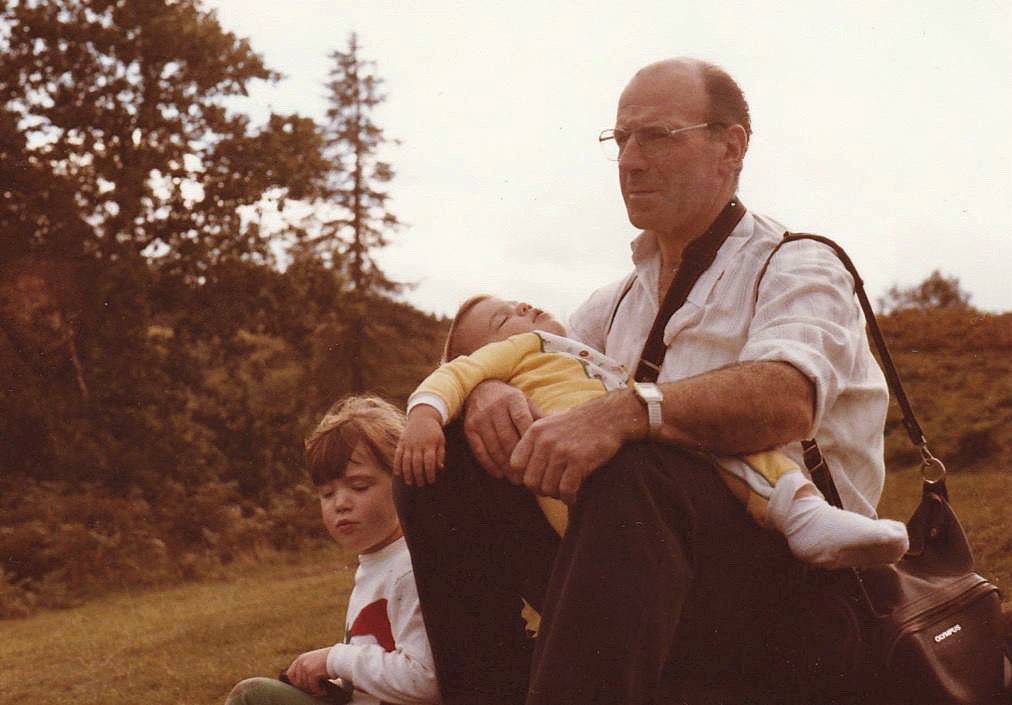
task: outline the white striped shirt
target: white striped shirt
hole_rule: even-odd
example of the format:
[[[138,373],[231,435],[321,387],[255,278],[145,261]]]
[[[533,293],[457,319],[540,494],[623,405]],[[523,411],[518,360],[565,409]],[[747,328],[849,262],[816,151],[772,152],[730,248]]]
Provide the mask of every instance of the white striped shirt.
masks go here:
[[[863,315],[853,292],[853,280],[832,250],[811,240],[785,244],[772,259],[756,296],[757,279],[765,263],[786,229],[773,220],[747,212],[724,243],[711,267],[699,278],[684,305],[670,318],[663,335],[668,348],[658,379],[661,383],[681,379],[740,362],[769,360],[790,363],[813,381],[816,394],[815,418],[809,437],[815,437],[826,459],[845,507],[872,517],[884,484],[883,431],[888,399],[886,380],[870,351]],[[659,307],[657,292],[660,256],[654,236],[644,232],[632,242],[635,277],[627,291],[628,277],[598,290],[571,316],[569,334],[633,370]],[[780,449],[804,467],[799,442]]]

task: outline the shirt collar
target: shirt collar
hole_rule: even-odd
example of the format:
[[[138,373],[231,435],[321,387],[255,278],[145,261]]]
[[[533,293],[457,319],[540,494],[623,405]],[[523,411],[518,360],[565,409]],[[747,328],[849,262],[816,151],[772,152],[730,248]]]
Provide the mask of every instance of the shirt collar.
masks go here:
[[[695,302],[705,301],[713,287],[723,274],[729,263],[735,261],[734,257],[751,237],[755,228],[755,219],[750,210],[746,212],[718,251],[717,256],[712,265],[699,277],[687,300]],[[630,242],[631,257],[639,279],[648,284],[647,289],[655,298],[660,266],[660,252],[656,237],[651,231],[641,231],[639,235]]]

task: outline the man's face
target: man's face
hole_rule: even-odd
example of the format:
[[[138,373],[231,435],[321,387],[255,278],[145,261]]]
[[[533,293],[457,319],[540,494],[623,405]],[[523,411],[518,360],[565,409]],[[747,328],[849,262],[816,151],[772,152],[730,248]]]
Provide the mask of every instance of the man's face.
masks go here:
[[[618,161],[620,186],[631,224],[641,229],[652,231],[662,238],[670,234],[697,236],[708,225],[714,204],[724,199],[729,170],[723,160],[725,146],[710,129],[702,128],[685,132],[670,138],[661,153],[648,157],[634,138],[629,140]],[[647,126],[662,126],[673,129],[710,122],[709,102],[701,76],[692,64],[665,64],[646,68],[633,78],[620,98],[615,127],[630,131]]]

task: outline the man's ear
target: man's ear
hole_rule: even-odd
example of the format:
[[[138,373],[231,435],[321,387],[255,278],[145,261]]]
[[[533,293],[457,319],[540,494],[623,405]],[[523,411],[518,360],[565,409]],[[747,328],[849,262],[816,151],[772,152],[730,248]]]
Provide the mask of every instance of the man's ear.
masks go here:
[[[747,150],[749,137],[744,128],[738,124],[734,124],[729,126],[722,131],[722,141],[724,145],[724,159],[731,172],[735,173],[741,170],[744,157]]]

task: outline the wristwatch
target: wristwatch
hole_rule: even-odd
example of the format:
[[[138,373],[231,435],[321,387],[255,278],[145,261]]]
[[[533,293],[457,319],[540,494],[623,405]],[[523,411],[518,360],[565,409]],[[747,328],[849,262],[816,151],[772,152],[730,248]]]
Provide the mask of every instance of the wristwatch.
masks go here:
[[[660,389],[656,384],[647,382],[637,382],[632,386],[637,397],[645,404],[648,417],[648,438],[655,438],[658,434],[662,425],[662,416],[661,407],[663,400],[663,394]]]

